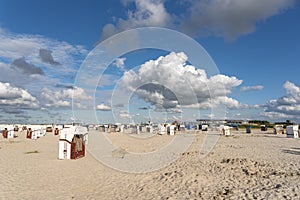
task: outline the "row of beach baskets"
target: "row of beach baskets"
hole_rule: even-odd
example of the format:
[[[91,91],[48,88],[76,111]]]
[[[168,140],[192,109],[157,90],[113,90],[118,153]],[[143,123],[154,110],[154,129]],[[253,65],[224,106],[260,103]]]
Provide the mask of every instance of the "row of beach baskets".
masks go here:
[[[46,132],[53,132],[55,136],[56,135],[59,135],[59,147],[58,158],[61,159],[75,159],[86,156],[85,155],[85,149],[86,151],[85,145],[87,144],[88,140],[88,130],[86,127],[78,126],[71,126],[67,127],[61,127],[49,130],[48,127],[45,129],[34,127],[24,129],[26,136],[27,139],[33,139],[35,140],[41,137],[46,135]],[[8,127],[3,129],[2,134],[3,138],[5,138],[10,139],[15,138],[15,131],[19,131],[17,130],[16,130],[12,127]]]

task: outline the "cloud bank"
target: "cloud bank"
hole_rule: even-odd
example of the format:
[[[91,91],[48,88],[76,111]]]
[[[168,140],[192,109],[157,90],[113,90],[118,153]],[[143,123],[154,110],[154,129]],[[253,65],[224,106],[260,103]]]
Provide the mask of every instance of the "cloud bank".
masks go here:
[[[1,109],[4,109],[4,111],[10,112],[11,109],[35,109],[39,108],[39,102],[36,97],[32,96],[29,92],[21,88],[11,86],[10,83],[6,83],[0,82],[0,101]]]
[[[71,105],[71,99],[86,100],[88,100],[92,98],[85,93],[84,89],[76,87],[75,88],[71,88],[60,90],[56,90],[56,91],[48,89],[49,88],[44,88],[41,94],[42,98],[46,101],[45,106],[50,107],[70,107]],[[78,104],[76,106],[80,108],[83,108],[82,105]]]
[[[119,32],[130,29],[140,27],[147,27],[151,26],[171,28],[176,29],[194,37],[205,36],[216,36],[231,40],[243,35],[245,35],[255,31],[257,23],[262,22],[275,15],[279,14],[292,7],[296,4],[296,0],[250,0],[212,0],[208,1],[204,0],[185,0],[178,2],[172,2],[172,6],[177,6],[176,13],[171,13],[168,9],[169,1],[157,0],[124,0],[124,6],[129,9],[126,18],[118,18],[114,24],[110,23],[105,25],[102,30],[101,41]]]
[[[184,31],[193,36],[202,35],[211,35],[223,37],[227,39],[234,39],[242,35],[248,34],[256,30],[256,24],[276,15],[293,6],[297,2],[294,0],[266,0],[262,1],[258,0],[219,0],[214,0],[206,1],[202,0],[198,1],[191,1],[191,7],[189,8],[190,16],[182,22],[182,27]]]
[[[21,117],[20,112],[24,116],[28,114],[27,111],[30,110],[31,116],[36,122],[45,120],[49,122],[49,117],[53,120],[54,118],[68,120],[65,113],[57,111],[62,107],[71,109],[71,94],[73,90],[82,95],[77,98],[85,98],[86,95],[83,89],[75,88],[72,86],[76,72],[88,52],[83,46],[71,44],[63,41],[59,41],[39,35],[23,34],[15,34],[3,29],[0,26],[0,81],[0,98],[1,110],[3,114],[7,114],[11,116],[2,120],[2,123],[15,118],[11,114],[18,114],[18,117]],[[49,116],[41,115],[41,108],[47,107]],[[83,106],[75,104],[78,108]],[[47,91],[48,97],[43,92]],[[54,116],[52,111],[56,113]],[[27,121],[27,118],[22,120]]]
[[[277,99],[270,100],[266,105],[264,105],[265,109],[264,113],[261,113],[261,115],[266,116],[272,119],[283,119],[281,118],[290,119],[300,119],[300,87],[291,82],[287,81],[283,86],[286,91],[286,95],[281,97]]]

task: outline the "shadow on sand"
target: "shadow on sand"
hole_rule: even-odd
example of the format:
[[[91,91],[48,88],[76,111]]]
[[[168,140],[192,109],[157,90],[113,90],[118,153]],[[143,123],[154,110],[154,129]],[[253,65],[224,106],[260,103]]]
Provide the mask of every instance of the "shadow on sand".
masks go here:
[[[285,153],[296,155],[300,155],[300,148],[291,148],[293,149],[297,149],[295,150],[287,149],[281,150]]]

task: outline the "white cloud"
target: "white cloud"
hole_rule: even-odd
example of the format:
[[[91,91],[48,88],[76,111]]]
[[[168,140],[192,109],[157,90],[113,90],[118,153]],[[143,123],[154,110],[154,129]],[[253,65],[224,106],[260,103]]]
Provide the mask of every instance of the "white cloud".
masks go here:
[[[125,65],[125,62],[126,58],[116,58],[115,63],[114,61],[114,65],[115,65],[120,69],[124,69]]]
[[[278,112],[261,112],[259,115],[263,117],[266,117],[272,120],[280,120],[295,119],[300,119],[300,117],[299,116],[291,115],[286,114]]]
[[[263,90],[264,87],[261,85],[256,85],[254,86],[245,86],[241,87],[241,89],[239,90],[244,91],[248,91],[259,90]]]
[[[48,103],[44,105],[47,107],[68,107],[72,104],[68,101],[64,100],[56,100],[51,103]]]
[[[220,36],[224,37],[228,39],[233,39],[241,35],[244,35],[253,32],[255,29],[257,22],[266,20],[270,17],[280,13],[280,12],[293,6],[297,2],[294,0],[253,0],[249,1],[245,0],[212,0],[208,1],[192,1],[190,9],[190,17],[183,21],[182,26],[183,26],[183,30],[193,35],[213,35]]]
[[[175,114],[179,113],[183,113],[182,109],[170,109],[169,108],[168,113],[175,113],[173,114],[177,113]]]
[[[125,110],[120,110],[118,113],[119,117],[124,119],[128,119],[132,117],[131,116],[129,112]]]
[[[282,86],[284,87],[286,91],[286,95],[277,99],[270,100],[266,105],[264,105],[265,109],[263,114],[262,112],[261,115],[263,115],[273,119],[280,119],[284,118],[289,119],[299,119],[300,113],[300,87],[296,86],[295,84],[288,81]]]
[[[177,108],[179,105],[188,108],[199,107],[205,109],[211,108],[217,104],[224,104],[231,108],[236,108],[240,106],[238,101],[226,96],[231,93],[232,89],[240,85],[243,82],[235,77],[231,77],[219,74],[208,78],[205,71],[201,69],[197,69],[193,66],[186,64],[188,58],[183,52],[177,53],[172,52],[169,55],[160,57],[156,60],[151,60],[143,64],[137,72],[132,70],[125,72],[119,83],[122,89],[135,93],[140,98],[153,105],[158,109],[166,109]]]
[[[85,93],[84,89],[76,87],[72,89],[71,88],[67,89],[61,91],[61,97],[64,98],[70,98],[82,100],[86,100],[93,99]]]
[[[30,93],[23,89],[11,86],[9,83],[6,83],[0,82],[0,104],[2,109],[6,107],[12,107],[22,109],[35,109],[39,108],[39,101],[33,96]]]
[[[105,111],[110,111],[111,109],[111,107],[102,103],[102,104],[97,105],[96,109],[98,110]]]
[[[84,89],[80,88],[76,87],[78,88],[71,88],[60,90],[55,91],[47,88],[44,88],[41,94],[42,98],[48,102],[48,103],[44,104],[48,107],[69,107],[71,104],[70,100],[73,98],[73,99],[78,100],[89,100],[93,97],[88,96],[85,92]],[[79,108],[83,108],[83,106],[82,105],[77,103],[77,104],[74,105],[78,107]]]
[[[232,109],[236,109],[248,107],[246,106],[248,105],[244,105],[240,103],[235,99],[225,96],[221,96],[215,99],[212,99],[213,104],[224,104],[227,108]]]
[[[286,90],[287,94],[292,98],[293,98],[298,101],[300,101],[300,88],[293,83],[288,81],[286,81],[286,82],[283,86]]]
[[[149,26],[164,27],[170,27],[172,19],[171,15],[167,12],[164,5],[164,1],[160,0],[129,0],[125,1],[125,5],[134,2],[136,9],[135,11],[129,10],[127,15],[127,19],[118,19],[116,25],[110,24],[105,25],[102,31],[101,39],[104,40],[110,36],[120,32],[126,30],[133,28]]]

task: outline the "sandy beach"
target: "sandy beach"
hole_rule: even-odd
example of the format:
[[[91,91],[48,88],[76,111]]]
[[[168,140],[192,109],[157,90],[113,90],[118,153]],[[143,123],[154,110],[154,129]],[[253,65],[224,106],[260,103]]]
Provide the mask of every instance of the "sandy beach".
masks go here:
[[[275,135],[270,132],[262,132],[255,130],[250,134],[246,134],[244,130],[240,130],[227,137],[221,136],[211,153],[203,159],[199,159],[199,150],[206,132],[197,132],[195,140],[188,150],[176,161],[163,169],[143,174],[134,174],[121,172],[110,168],[97,161],[88,151],[85,157],[75,160],[58,160],[58,137],[48,133],[45,137],[34,140],[25,139],[25,132],[16,133],[17,137],[13,139],[0,138],[0,199],[300,199],[300,139],[286,138],[286,135]],[[108,133],[108,137],[114,144],[127,151],[140,152],[144,153],[160,148],[169,142],[175,136],[155,136],[143,141],[118,133]]]

